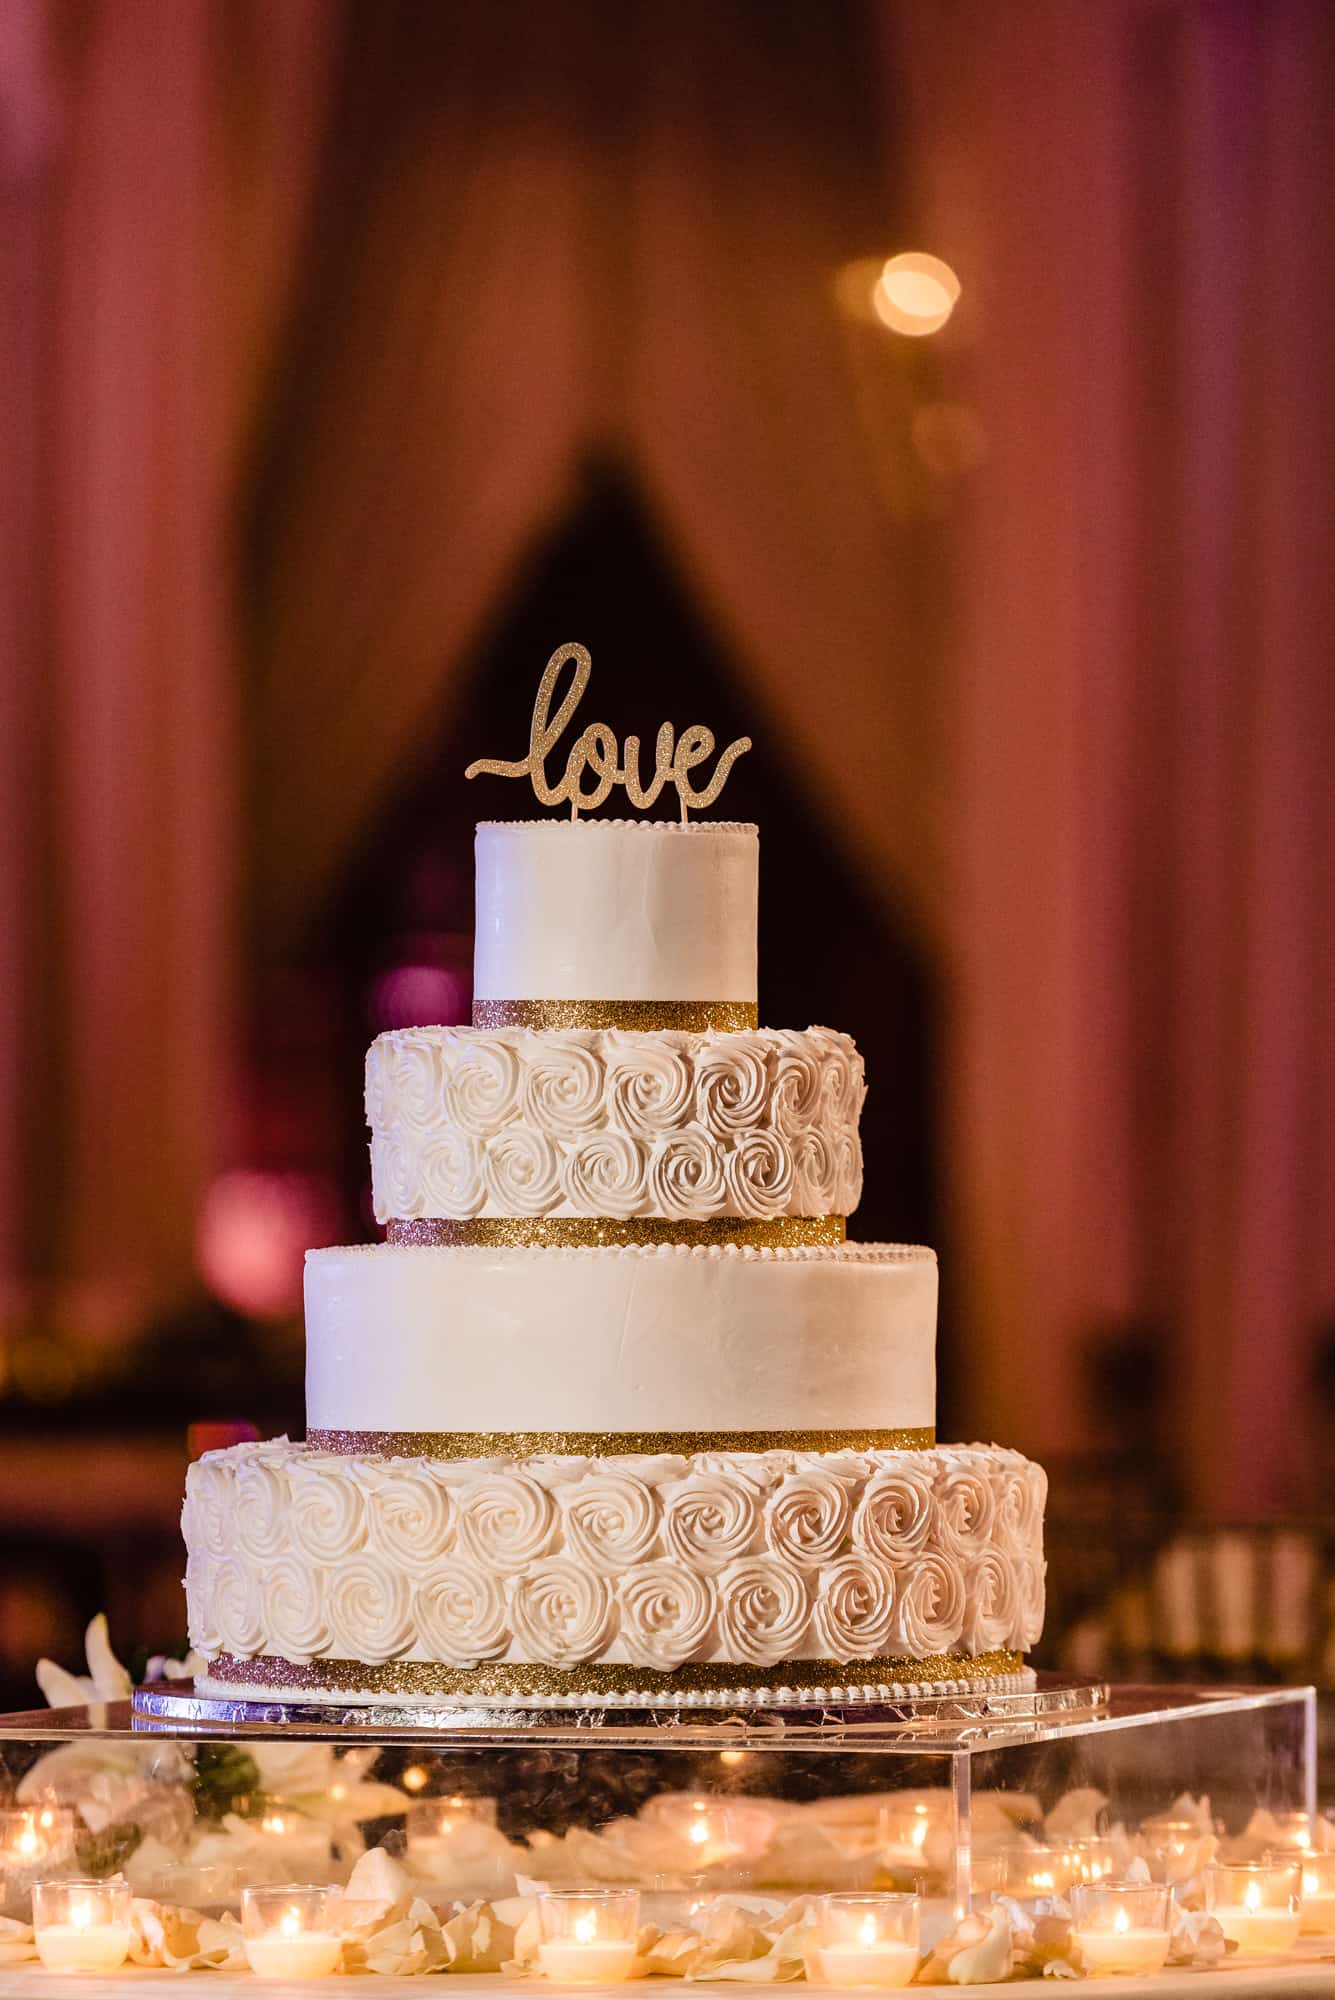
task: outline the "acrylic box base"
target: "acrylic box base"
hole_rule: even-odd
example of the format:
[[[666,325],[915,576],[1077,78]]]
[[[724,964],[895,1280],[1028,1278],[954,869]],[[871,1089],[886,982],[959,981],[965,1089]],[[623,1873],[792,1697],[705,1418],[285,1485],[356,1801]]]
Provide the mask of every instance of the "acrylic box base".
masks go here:
[[[727,1858],[706,1857],[710,1891],[795,1895],[832,1889],[918,1885],[941,1910],[965,1910],[980,1879],[973,1862],[1004,1824],[1021,1836],[1066,1802],[1095,1800],[1105,1820],[1135,1826],[1190,1793],[1232,1834],[1259,1808],[1312,1811],[1315,1785],[1315,1699],[1312,1691],[1117,1687],[1042,1678],[1026,1708],[1006,1698],[880,1712],[784,1711],[552,1714],[523,1722],[393,1709],[373,1714],[278,1704],[216,1706],[180,1683],[151,1690],[138,1703],[0,1717],[0,1786],[12,1797],[52,1796],[74,1806],[78,1783],[104,1759],[123,1804],[126,1839],[153,1828],[157,1845],[120,1852],[118,1824],[80,1853],[78,1873],[125,1871],[139,1894],[154,1895],[147,1855],[194,1865],[200,1845],[264,1857],[260,1818],[283,1792],[301,1813],[324,1810],[335,1831],[330,1865],[336,1877],[363,1843],[404,1851],[406,1809],[413,1799],[462,1795],[498,1801],[501,1829],[449,1886],[450,1896],[505,1896],[516,1877],[543,1878],[574,1838],[589,1865],[630,1826],[641,1828],[697,1799],[728,1823]],[[900,1842],[905,1814],[922,1813],[932,1829],[920,1852]],[[352,1840],[336,1825],[357,1804]],[[672,1869],[656,1860],[646,1868],[656,1881]]]

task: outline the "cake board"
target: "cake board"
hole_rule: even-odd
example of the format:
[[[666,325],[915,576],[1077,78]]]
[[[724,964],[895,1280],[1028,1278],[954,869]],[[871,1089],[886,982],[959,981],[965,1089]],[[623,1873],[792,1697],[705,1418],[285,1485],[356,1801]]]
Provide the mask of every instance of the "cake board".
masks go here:
[[[188,1734],[285,1731],[366,1738],[439,1732],[486,1736],[528,1734],[549,1742],[564,1736],[662,1736],[679,1742],[765,1735],[816,1739],[855,1735],[926,1737],[976,1728],[1037,1729],[1094,1718],[1106,1710],[1110,1689],[1096,1678],[1043,1675],[1031,1689],[952,1691],[893,1700],[874,1699],[813,1702],[809,1695],[767,1693],[753,1701],[679,1702],[640,1707],[618,1704],[528,1706],[480,1700],[382,1701],[354,1704],[271,1699],[251,1700],[197,1690],[192,1680],[151,1683],[135,1689],[131,1705],[135,1731]]]

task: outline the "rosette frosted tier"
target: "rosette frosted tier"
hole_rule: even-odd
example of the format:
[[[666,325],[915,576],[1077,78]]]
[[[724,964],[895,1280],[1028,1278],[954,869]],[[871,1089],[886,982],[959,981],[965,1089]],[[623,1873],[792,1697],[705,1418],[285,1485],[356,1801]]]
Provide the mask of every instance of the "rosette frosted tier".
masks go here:
[[[384,1034],[367,1053],[366,1089],[375,1218],[390,1225],[425,1219],[459,1222],[477,1217],[655,1219],[692,1223],[726,1217],[751,1223],[783,1217],[844,1218],[860,1200],[862,1179],[859,1121],[866,1092],[862,1061],[851,1038],[828,1030],[719,1032],[430,1028]]]
[[[451,1695],[503,1701],[688,1698],[697,1690],[767,1694],[790,1688],[867,1696],[970,1681],[981,1671],[1012,1687],[1042,1626],[1044,1474],[1016,1453],[982,1446],[907,1452],[564,1456],[449,1461],[327,1454],[282,1440],[209,1454],[190,1469],[187,1488],[188,1594],[192,1640],[212,1658],[208,1686],[252,1694],[295,1686],[346,1700]]]
[[[387,1244],[310,1252],[306,1270],[308,1439],[212,1453],[190,1470],[185,1520],[191,1641],[210,1661],[207,1685],[245,1695],[284,1689],[337,1703],[395,1698],[499,1706],[728,1702],[806,1694],[831,1699],[1028,1684],[1022,1655],[1041,1630],[1043,1473],[995,1446],[934,1446],[936,1267],[931,1250],[845,1242],[845,1219],[861,1197],[864,1066],[851,1039],[827,1029],[767,1030],[755,1022],[756,830],[749,826],[566,821],[480,827],[474,1024],[383,1034],[367,1055],[374,1207]]]

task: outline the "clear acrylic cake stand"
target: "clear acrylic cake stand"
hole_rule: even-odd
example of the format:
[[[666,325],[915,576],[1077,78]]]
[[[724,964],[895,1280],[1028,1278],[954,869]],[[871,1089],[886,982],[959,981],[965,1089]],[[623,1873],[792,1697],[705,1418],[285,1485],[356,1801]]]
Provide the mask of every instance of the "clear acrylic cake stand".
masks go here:
[[[1090,1786],[1107,1798],[1107,1817],[1135,1825],[1185,1792],[1205,1796],[1229,1833],[1239,1833],[1255,1810],[1315,1810],[1315,1698],[1313,1690],[1113,1687],[1041,1676],[1035,1694],[944,1698],[890,1708],[543,1712],[533,1717],[402,1707],[372,1710],[215,1701],[180,1683],[142,1690],[135,1703],[0,1717],[0,1787],[11,1797],[41,1757],[69,1745],[81,1764],[103,1744],[109,1756],[151,1775],[158,1757],[174,1769],[191,1744],[324,1743],[333,1755],[378,1744],[375,1777],[400,1786],[415,1766],[432,1770],[435,1789],[481,1792],[504,1800],[512,1840],[542,1823],[541,1770],[595,1800],[622,1774],[634,1774],[638,1802],[672,1790],[788,1803],[931,1795],[951,1838],[938,1898],[946,1922],[970,1903],[975,1839],[1003,1799],[1013,1810],[1045,1814],[1071,1793]],[[1207,2000],[1216,1995],[1335,1995],[1335,1957],[1322,1965],[1317,1947],[1307,1964],[1167,1973],[1148,1982],[1086,1980],[1081,1990],[1130,1996],[1182,1992]],[[101,2000],[100,1983],[15,1965],[0,1972],[0,1992],[17,2000]],[[520,1984],[504,1975],[450,1978],[451,1995],[473,1986],[492,2000],[512,2000]],[[257,1991],[252,1976],[208,1973],[208,1991],[223,2000]],[[174,1974],[125,1972],[115,1977],[118,2000],[161,1986]],[[396,2000],[420,1983],[376,1978],[376,1994]],[[367,1840],[396,1839],[393,1819],[364,1828]],[[591,1807],[588,1826],[637,1805]],[[799,1895],[804,1885],[784,1877],[783,1896]]]

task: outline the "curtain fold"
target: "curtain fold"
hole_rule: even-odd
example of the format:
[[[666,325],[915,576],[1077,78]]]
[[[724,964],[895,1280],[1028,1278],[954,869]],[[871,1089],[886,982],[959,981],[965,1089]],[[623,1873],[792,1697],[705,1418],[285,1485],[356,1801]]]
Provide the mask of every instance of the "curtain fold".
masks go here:
[[[255,362],[299,226],[321,13],[312,0],[252,8],[225,0],[104,0],[74,13],[39,0],[13,0],[0,41],[0,254],[5,259],[6,441],[3,468],[6,645],[3,897],[0,1062],[0,1208],[6,1232],[0,1274],[17,1293],[14,1316],[51,1311],[68,1330],[107,1337],[193,1285],[192,1231],[200,1191],[229,1148],[236,965],[237,711],[232,626],[231,502],[257,390]],[[265,227],[230,233],[254,174],[266,175]]]
[[[1332,245],[1330,95],[1335,83],[1335,19],[1318,0],[1281,0],[1263,10],[1182,3],[1009,10],[965,0],[947,10],[903,8],[894,51],[914,76],[928,197],[942,249],[980,282],[976,393],[989,453],[980,475],[972,621],[960,662],[961,754],[952,795],[958,836],[950,914],[957,991],[953,1136],[959,1235],[979,1360],[976,1409],[1007,1436],[1050,1455],[1110,1439],[1088,1392],[1089,1342],[1112,1326],[1147,1325],[1170,1380],[1146,1419],[1192,1501],[1218,1511],[1301,1504],[1323,1491],[1304,1445],[1316,1337],[1335,1297],[1332,1245],[1332,870],[1335,798],[1325,773],[1335,735],[1335,679],[1329,671],[1330,566],[1323,548],[1333,453],[1328,378],[1335,333],[1326,269]]]
[[[684,564],[750,674],[759,727],[800,746],[833,820],[891,896],[910,902],[925,929],[939,898],[937,661],[902,586],[905,534],[884,510],[831,295],[836,267],[883,242],[886,210],[871,40],[860,4],[776,16],[761,38],[746,0],[607,13],[581,0],[493,5],[357,13],[336,122],[341,144],[325,189],[326,228],[286,367],[289,401],[258,482],[255,543],[256,843],[260,929],[270,951],[317,905],[425,724],[437,725],[467,653],[530,545],[568,501],[585,450],[616,454],[640,477]]]

